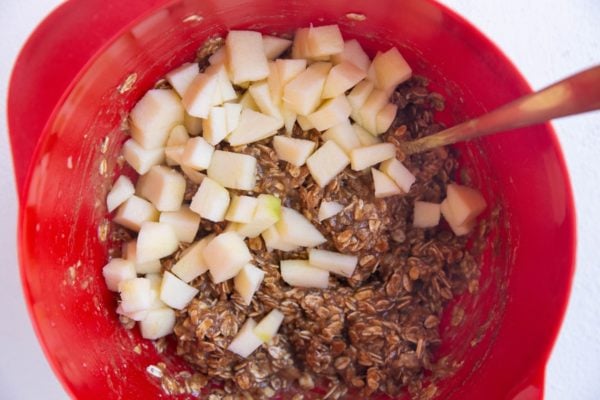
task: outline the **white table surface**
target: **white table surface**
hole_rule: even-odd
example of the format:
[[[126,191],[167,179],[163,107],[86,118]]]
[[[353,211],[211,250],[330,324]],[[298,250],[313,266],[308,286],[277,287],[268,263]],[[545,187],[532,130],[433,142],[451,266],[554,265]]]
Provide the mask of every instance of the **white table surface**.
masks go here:
[[[547,370],[546,400],[590,400],[600,398],[600,341],[597,336],[600,329],[600,247],[597,242],[600,213],[598,203],[600,196],[600,112],[564,119],[555,123],[567,160],[575,193],[578,215],[578,245],[577,270],[568,312]],[[0,282],[4,287],[0,294],[0,399],[62,399],[67,397],[52,373],[35,338],[22,297],[18,273],[15,236],[17,213],[17,202],[6,125],[6,95],[9,76],[15,57],[28,35],[50,10],[59,4],[59,0],[1,0],[0,5],[0,105],[0,127]],[[522,72],[534,88],[541,88],[561,77],[600,62],[600,0],[514,0],[492,1],[470,0],[442,0],[471,21],[502,48]]]

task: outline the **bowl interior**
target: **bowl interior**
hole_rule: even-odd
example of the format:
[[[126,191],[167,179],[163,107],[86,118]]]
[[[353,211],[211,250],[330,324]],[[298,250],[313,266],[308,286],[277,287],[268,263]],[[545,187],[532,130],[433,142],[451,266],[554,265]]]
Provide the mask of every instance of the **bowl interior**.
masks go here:
[[[116,299],[105,288],[101,274],[110,242],[105,197],[120,168],[119,149],[126,136],[120,127],[129,109],[165,72],[195,57],[195,52],[205,39],[236,27],[281,34],[309,24],[339,23],[346,38],[358,38],[371,54],[397,45],[417,73],[431,78],[431,87],[445,95],[448,109],[438,116],[447,125],[483,113],[530,90],[505,57],[472,27],[445,8],[431,2],[382,0],[377,2],[322,0],[279,2],[260,0],[181,1],[162,2],[109,42],[82,71],[50,119],[34,157],[26,187],[20,222],[20,247],[23,284],[38,335],[59,378],[75,398],[86,398],[97,394],[104,398],[162,398],[159,382],[145,371],[147,366],[162,361],[175,371],[186,368],[171,352],[159,355],[153,345],[121,327],[114,312]],[[485,392],[488,398],[505,398],[525,390],[539,390],[539,377],[561,321],[572,276],[574,245],[574,213],[569,183],[560,151],[551,129],[546,125],[516,131],[457,146],[462,166],[473,185],[482,189],[489,205],[487,230],[478,290],[454,301],[441,328],[445,341],[437,356],[458,364],[455,374],[436,378],[437,398],[472,398]],[[456,327],[450,322],[457,311],[466,315]],[[348,17],[348,13],[364,14],[364,21]]]

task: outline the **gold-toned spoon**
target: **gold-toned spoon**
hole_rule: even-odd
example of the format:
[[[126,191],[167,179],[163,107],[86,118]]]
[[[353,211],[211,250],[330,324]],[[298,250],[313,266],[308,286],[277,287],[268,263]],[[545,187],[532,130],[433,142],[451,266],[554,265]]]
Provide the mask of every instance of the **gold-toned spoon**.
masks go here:
[[[565,116],[583,113],[589,111],[600,109],[600,64],[563,80],[537,92],[522,97],[481,116],[432,135],[415,140],[401,143],[401,149],[406,155],[422,152],[438,147],[516,128],[528,126]]]

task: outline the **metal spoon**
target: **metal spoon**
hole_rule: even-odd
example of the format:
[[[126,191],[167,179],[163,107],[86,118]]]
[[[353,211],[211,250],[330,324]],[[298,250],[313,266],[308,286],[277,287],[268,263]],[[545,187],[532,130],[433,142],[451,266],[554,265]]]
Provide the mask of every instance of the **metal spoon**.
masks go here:
[[[432,135],[415,140],[401,143],[401,150],[407,155],[421,152],[438,147],[479,137],[498,132],[532,125],[561,117],[585,112],[600,109],[600,64],[563,80],[537,92],[522,97],[481,116]]]

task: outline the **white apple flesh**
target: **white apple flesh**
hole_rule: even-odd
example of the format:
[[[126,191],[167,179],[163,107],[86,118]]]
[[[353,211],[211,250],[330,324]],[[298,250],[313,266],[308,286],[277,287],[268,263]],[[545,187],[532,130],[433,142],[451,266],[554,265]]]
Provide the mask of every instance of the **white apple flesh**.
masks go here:
[[[159,213],[153,205],[148,201],[137,196],[133,195],[122,204],[119,207],[113,219],[114,222],[127,228],[133,231],[139,231],[143,223],[149,221],[157,221],[159,218]]]
[[[145,318],[140,321],[140,331],[143,338],[151,340],[155,340],[168,335],[172,333],[175,324],[176,316],[174,311],[169,308],[160,308],[148,311]]]
[[[227,138],[227,141],[233,146],[238,146],[255,142],[273,136],[283,125],[283,120],[252,110],[248,108],[243,108],[240,117],[238,125]]]
[[[413,226],[419,228],[429,228],[437,226],[439,223],[441,211],[440,208],[440,204],[428,202],[420,201],[415,201],[414,205],[413,214]]]
[[[329,282],[329,271],[311,266],[307,260],[282,260],[280,263],[280,270],[282,279],[289,285],[295,287],[327,289]]]
[[[193,299],[198,293],[198,289],[194,288],[178,278],[170,272],[166,271],[163,276],[160,291],[160,298],[165,304],[174,309],[181,310],[185,308]]]
[[[257,169],[257,160],[253,156],[232,152],[217,150],[213,153],[210,165],[207,170],[208,177],[219,183],[224,187],[228,188],[248,191],[254,189],[256,183]]]
[[[124,313],[131,313],[149,310],[156,294],[151,289],[151,282],[146,278],[134,278],[119,282],[118,289],[121,299],[120,305]]]
[[[381,162],[395,157],[396,153],[396,147],[391,143],[382,143],[369,146],[356,148],[352,150],[350,155],[351,163],[351,168],[356,171],[359,171],[377,164]]]
[[[272,338],[276,335],[283,321],[284,317],[283,313],[277,309],[273,309],[257,324],[253,331],[256,336],[263,342],[266,343],[270,342]]]
[[[244,358],[246,358],[262,345],[263,341],[258,336],[254,334],[254,330],[257,324],[251,317],[248,317],[244,324],[239,331],[233,340],[227,348],[230,351]]]
[[[120,258],[114,258],[103,267],[102,272],[107,288],[111,291],[118,291],[119,285],[122,282],[127,280],[136,278],[136,272],[134,263],[132,261]]]
[[[317,246],[327,241],[317,228],[314,227],[309,220],[296,210],[286,207],[282,207],[281,212],[281,219],[276,223],[276,228],[282,240],[290,244],[305,247],[312,247]]]
[[[255,293],[259,288],[265,276],[265,272],[253,265],[249,263],[242,268],[234,278],[234,288],[240,295],[244,301],[244,304],[250,305],[253,297]]]
[[[205,177],[202,181],[196,193],[193,197],[190,205],[190,209],[198,214],[203,218],[207,219],[213,222],[218,222],[223,221],[230,203],[230,196],[228,191],[221,185],[212,179]]]
[[[249,81],[258,81],[267,78],[269,71],[263,43],[263,39],[260,33],[252,31],[230,31],[227,36],[225,45],[229,67],[231,74],[233,83],[237,84]]]
[[[161,213],[158,221],[171,225],[179,241],[186,243],[191,243],[194,239],[199,229],[199,225],[201,219],[199,215],[189,209],[189,206],[183,205],[179,210],[175,211]]]
[[[162,258],[170,255],[178,249],[179,241],[173,229],[169,224],[158,222],[144,222],[141,226],[137,239],[136,251],[137,263],[143,263]]]
[[[160,211],[177,211],[181,207],[186,187],[185,178],[175,170],[164,166],[153,166],[148,173],[140,177],[136,185],[136,190],[139,195],[148,200]]]
[[[344,151],[333,141],[327,141],[308,158],[306,162],[308,168],[312,176],[320,187],[324,187],[336,176],[346,168],[350,164],[350,160]]]
[[[316,146],[315,142],[309,140],[293,138],[279,135],[273,138],[273,147],[279,159],[288,162],[293,165],[299,167],[305,164],[308,158],[314,150]]]
[[[183,281],[187,283],[191,282],[192,280],[208,271],[208,266],[203,257],[203,252],[206,246],[214,237],[214,235],[209,235],[196,242],[186,249],[181,257],[172,268],[170,271]]]
[[[106,202],[108,211],[111,212],[113,211],[132,196],[134,195],[135,191],[133,184],[129,178],[125,175],[121,175],[115,182],[107,196]]]
[[[208,243],[202,252],[202,256],[209,268],[210,273],[214,283],[220,283],[232,278],[253,258],[245,242],[239,235],[234,232],[228,232],[218,235]]]
[[[251,221],[247,223],[239,225],[236,230],[239,234],[245,237],[254,238],[258,236],[267,229],[279,221],[281,217],[281,200],[275,196],[266,194],[262,194],[257,197],[257,205]]]
[[[122,151],[123,156],[127,162],[138,174],[142,175],[148,172],[152,166],[159,165],[163,163],[165,159],[165,155],[164,148],[149,149],[145,149],[141,146],[133,139],[129,139],[124,144],[121,151]]]
[[[396,184],[402,189],[404,193],[408,193],[412,185],[416,180],[416,178],[400,161],[395,158],[390,159],[385,161],[380,165],[380,170],[393,179]]]
[[[159,259],[152,260],[141,263],[137,261],[137,240],[134,239],[130,241],[123,244],[122,249],[122,256],[126,259],[134,263],[135,267],[135,272],[138,274],[148,274],[157,273],[161,272],[162,268],[161,263]]]
[[[214,151],[214,147],[210,144],[202,137],[194,137],[187,141],[181,159],[181,165],[196,170],[204,170],[208,168],[210,164]]]
[[[346,277],[351,277],[355,270],[358,262],[358,256],[349,255],[331,251],[316,249],[309,249],[309,265]]]
[[[151,89],[139,100],[130,112],[131,128],[131,134],[133,139],[145,149],[154,149],[164,147],[171,129],[177,125],[183,123],[184,117],[184,110],[180,98],[173,90],[161,89]]]
[[[391,178],[384,173],[374,168],[371,169],[374,186],[374,192],[376,198],[383,198],[392,196],[402,194],[403,192]]]
[[[199,69],[198,64],[194,63],[184,63],[179,67],[171,71],[165,75],[166,79],[179,95],[182,98],[191,83],[194,79],[199,73]]]
[[[318,217],[319,223],[338,214],[344,209],[343,205],[337,202],[333,201],[327,201],[323,200],[320,205],[318,213]]]

